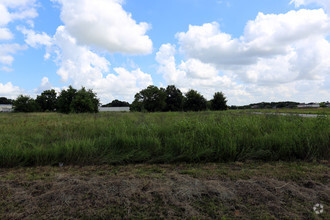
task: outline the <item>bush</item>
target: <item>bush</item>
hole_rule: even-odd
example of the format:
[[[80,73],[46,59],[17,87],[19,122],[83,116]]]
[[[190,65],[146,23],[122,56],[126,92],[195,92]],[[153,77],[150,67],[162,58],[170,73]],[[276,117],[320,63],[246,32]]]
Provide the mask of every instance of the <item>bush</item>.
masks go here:
[[[94,113],[98,112],[99,101],[97,98],[95,93],[91,90],[87,90],[83,87],[78,91],[70,86],[68,90],[63,90],[60,94],[58,98],[57,105],[58,108],[57,111],[63,113],[83,113],[87,112]]]
[[[40,107],[36,101],[28,96],[21,95],[13,102],[14,110],[14,111],[19,112],[35,112],[40,111]]]
[[[186,93],[185,97],[186,96],[184,100],[184,110],[187,111],[202,111],[207,109],[207,101],[201,94],[194,90],[190,90]]]

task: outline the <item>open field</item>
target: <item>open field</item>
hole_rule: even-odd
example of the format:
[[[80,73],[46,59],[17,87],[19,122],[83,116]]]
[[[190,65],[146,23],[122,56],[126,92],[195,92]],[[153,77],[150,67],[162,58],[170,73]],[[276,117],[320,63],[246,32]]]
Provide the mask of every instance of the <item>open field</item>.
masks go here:
[[[184,163],[168,165],[148,165],[148,164],[116,166],[76,166],[21,168],[0,168],[0,219],[263,219],[330,219],[330,205],[329,164],[294,162],[274,162],[268,163],[252,162],[242,163],[227,163],[188,164]],[[314,204],[323,204],[323,214],[316,214],[313,210]]]
[[[257,109],[239,110],[235,110],[233,111],[250,112],[256,112],[275,113],[280,113],[297,114],[309,114],[326,115],[330,115],[330,108],[307,108],[297,109],[299,108],[288,109],[282,108],[284,109]]]
[[[66,115],[54,113],[0,114],[0,219],[329,219],[330,208],[329,159],[330,127],[328,117],[306,118],[294,116],[258,115],[230,111],[225,112],[173,113],[111,113]],[[313,206],[319,203],[323,205],[323,213],[319,215],[313,211]]]
[[[61,162],[65,164],[81,165],[121,164],[146,162],[150,163],[199,162],[217,162],[255,160],[274,161],[283,160],[287,161],[300,160],[329,160],[330,131],[329,118],[323,115],[317,118],[304,118],[293,116],[253,115],[230,112],[201,112],[199,113],[120,113],[78,114],[66,115],[53,113],[17,114],[0,114],[0,167],[52,165]]]

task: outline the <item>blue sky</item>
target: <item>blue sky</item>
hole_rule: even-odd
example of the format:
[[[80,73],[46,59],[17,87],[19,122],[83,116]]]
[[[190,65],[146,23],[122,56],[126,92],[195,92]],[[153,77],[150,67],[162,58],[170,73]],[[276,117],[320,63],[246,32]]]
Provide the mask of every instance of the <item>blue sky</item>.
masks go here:
[[[112,0],[0,0],[0,96],[15,98],[20,94],[26,94],[34,97],[44,90],[53,88],[58,91],[71,85],[77,88],[84,86],[94,90],[103,104],[115,99],[132,101],[135,93],[151,84],[158,86],[176,85],[184,92],[195,88],[209,100],[216,91],[224,91],[230,105],[240,105],[263,101],[284,101],[289,100],[302,102],[321,101],[330,101],[330,37],[330,20],[329,15],[330,3],[326,0],[253,0],[249,1],[237,0]]]

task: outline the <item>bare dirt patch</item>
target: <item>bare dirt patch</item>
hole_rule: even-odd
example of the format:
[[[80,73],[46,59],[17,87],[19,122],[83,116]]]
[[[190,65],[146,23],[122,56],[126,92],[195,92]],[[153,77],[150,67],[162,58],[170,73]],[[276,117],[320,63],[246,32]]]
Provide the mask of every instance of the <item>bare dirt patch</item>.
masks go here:
[[[292,163],[233,163],[231,164],[215,164],[193,165],[189,164],[167,165],[129,165],[125,166],[51,167],[0,169],[0,219],[137,219],[183,219],[195,217],[205,219],[330,219],[330,199],[329,168],[328,164]],[[313,211],[313,206],[320,202],[324,208],[322,214],[318,215]]]

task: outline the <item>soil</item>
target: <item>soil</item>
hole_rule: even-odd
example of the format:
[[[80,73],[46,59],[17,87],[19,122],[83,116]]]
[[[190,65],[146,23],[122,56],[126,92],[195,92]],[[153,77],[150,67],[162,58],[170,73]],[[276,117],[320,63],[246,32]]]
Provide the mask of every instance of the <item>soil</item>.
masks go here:
[[[170,165],[150,164],[114,166],[90,166],[84,167],[72,166],[54,167],[44,167],[0,169],[0,219],[330,219],[330,172],[328,160],[322,163],[258,163],[254,162],[223,164],[176,164]],[[313,206],[321,203],[323,207],[320,214],[314,213]]]

